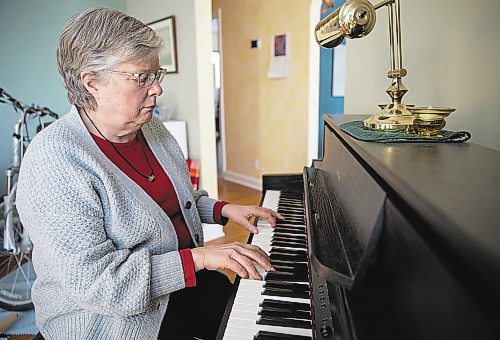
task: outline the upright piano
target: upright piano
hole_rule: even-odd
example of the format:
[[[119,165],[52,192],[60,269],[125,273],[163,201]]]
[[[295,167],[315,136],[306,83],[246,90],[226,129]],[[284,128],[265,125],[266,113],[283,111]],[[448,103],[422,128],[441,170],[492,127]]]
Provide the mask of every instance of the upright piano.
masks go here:
[[[257,221],[260,233],[250,236],[249,242],[261,246],[269,255],[276,271],[266,273],[263,281],[237,279],[217,339],[343,339],[500,339],[500,152],[471,143],[451,144],[436,143],[414,144],[409,143],[391,144],[368,143],[355,140],[340,129],[339,125],[350,120],[363,120],[363,116],[324,116],[324,150],[322,159],[316,160],[300,174],[268,175],[263,176],[262,206],[279,210],[286,218],[273,229],[263,221]]]

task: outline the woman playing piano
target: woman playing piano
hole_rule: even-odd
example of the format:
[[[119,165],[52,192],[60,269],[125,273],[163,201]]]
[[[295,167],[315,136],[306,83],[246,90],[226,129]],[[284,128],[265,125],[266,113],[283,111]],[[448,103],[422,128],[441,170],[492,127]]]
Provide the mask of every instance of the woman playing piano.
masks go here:
[[[166,70],[160,68],[158,54],[162,45],[161,40],[152,29],[135,19],[117,11],[103,8],[92,8],[72,17],[63,28],[57,52],[57,61],[72,107],[69,113],[38,135],[27,150],[18,182],[17,205],[22,223],[29,233],[34,244],[33,261],[37,276],[32,292],[38,326],[45,339],[183,339],[195,336],[209,339],[214,337],[225,306],[229,283],[226,277],[216,271],[223,268],[231,269],[241,276],[260,279],[255,263],[267,270],[273,270],[267,256],[259,247],[238,243],[204,248],[201,223],[225,223],[229,218],[254,233],[256,228],[247,221],[252,216],[268,219],[273,226],[280,215],[272,210],[251,206],[239,206],[210,199],[205,191],[193,191],[184,157],[177,143],[161,122],[152,115]]]

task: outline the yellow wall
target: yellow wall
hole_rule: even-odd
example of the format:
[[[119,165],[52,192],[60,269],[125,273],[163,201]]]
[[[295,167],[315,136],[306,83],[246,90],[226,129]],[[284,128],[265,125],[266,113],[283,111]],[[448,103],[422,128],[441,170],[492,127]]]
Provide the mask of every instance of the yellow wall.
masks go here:
[[[301,172],[307,160],[308,81],[309,77],[309,16],[311,0],[213,0],[213,9],[222,8],[222,39],[226,150],[227,171],[260,180],[262,174],[271,173]],[[287,34],[291,56],[290,77],[282,79],[267,79],[273,35]],[[260,49],[250,49],[250,43],[254,39],[260,39]],[[260,169],[255,169],[254,162],[257,158],[260,164]]]

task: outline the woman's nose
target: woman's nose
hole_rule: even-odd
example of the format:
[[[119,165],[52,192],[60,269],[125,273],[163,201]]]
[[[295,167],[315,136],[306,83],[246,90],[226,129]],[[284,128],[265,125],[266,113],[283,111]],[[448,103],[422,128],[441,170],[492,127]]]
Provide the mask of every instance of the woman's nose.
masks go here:
[[[160,96],[163,92],[163,90],[161,86],[157,80],[155,80],[151,86],[149,90],[149,94],[152,96]]]

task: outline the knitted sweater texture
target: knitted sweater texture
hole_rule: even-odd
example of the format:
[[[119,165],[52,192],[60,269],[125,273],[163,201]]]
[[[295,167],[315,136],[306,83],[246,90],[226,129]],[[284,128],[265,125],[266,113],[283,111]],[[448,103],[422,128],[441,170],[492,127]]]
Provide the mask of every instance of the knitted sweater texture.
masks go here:
[[[156,339],[168,302],[170,293],[185,287],[183,271],[174,228],[168,216],[141,188],[114,165],[100,150],[85,127],[75,107],[69,113],[38,134],[28,148],[23,160],[18,182],[16,203],[22,223],[28,231],[34,245],[33,262],[37,277],[32,289],[32,297],[35,307],[37,324],[45,339]],[[175,140],[158,119],[154,118],[141,129],[149,146],[174,185],[185,220],[194,243],[199,247],[203,242],[202,223],[213,223],[213,207],[216,201],[208,197],[206,191],[193,191],[186,163],[181,150]]]

